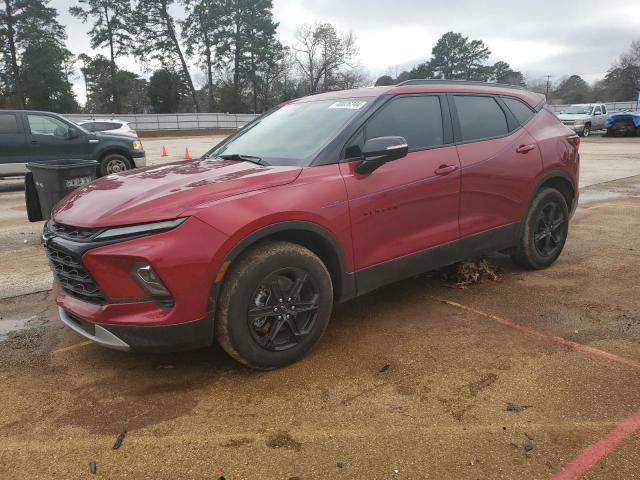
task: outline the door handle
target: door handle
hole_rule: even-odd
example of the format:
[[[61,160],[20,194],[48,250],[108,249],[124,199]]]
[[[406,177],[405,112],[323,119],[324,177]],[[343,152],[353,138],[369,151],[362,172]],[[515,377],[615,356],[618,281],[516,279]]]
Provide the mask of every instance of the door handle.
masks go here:
[[[434,173],[437,175],[445,175],[453,172],[457,170],[459,168],[455,165],[442,165],[436,169]]]
[[[31,140],[31,142],[29,142],[33,145],[35,145],[39,144],[39,142],[35,140]]]
[[[527,145],[521,145],[516,149],[516,153],[526,154],[527,153],[535,148],[535,145],[531,144]]]

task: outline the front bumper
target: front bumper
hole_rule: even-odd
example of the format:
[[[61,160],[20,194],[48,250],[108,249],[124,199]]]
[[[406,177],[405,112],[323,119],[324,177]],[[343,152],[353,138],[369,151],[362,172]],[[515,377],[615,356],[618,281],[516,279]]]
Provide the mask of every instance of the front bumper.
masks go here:
[[[191,350],[205,347],[211,345],[213,341],[213,322],[211,317],[175,325],[156,326],[146,327],[142,326],[103,324],[89,322],[74,315],[59,306],[59,315],[62,322],[68,327],[84,337],[104,347],[124,351],[171,352]]]
[[[228,237],[192,216],[173,230],[114,241],[72,240],[45,228],[45,243],[55,278],[53,292],[63,323],[82,335],[104,346],[124,350],[186,350],[213,344],[213,313],[215,306],[211,293],[215,273],[222,254],[220,247]],[[157,301],[147,293],[132,278],[131,265],[142,261],[151,265],[170,292],[174,301],[171,305]]]
[[[147,165],[146,155],[145,152],[141,152],[137,153],[134,153],[133,157],[133,160],[135,168],[139,168],[144,167]],[[135,155],[140,155],[138,156]]]
[[[572,130],[577,133],[582,133],[584,129],[585,125],[586,124],[577,124],[579,125],[573,124],[575,125],[568,124],[564,124],[566,127]]]

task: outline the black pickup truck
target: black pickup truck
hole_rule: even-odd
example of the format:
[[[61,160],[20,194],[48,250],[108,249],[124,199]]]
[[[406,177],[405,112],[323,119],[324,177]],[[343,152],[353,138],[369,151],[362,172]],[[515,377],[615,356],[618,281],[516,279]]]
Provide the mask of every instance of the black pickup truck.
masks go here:
[[[0,110],[0,177],[24,175],[27,171],[25,164],[30,161],[42,161],[60,159],[86,159],[95,160],[100,163],[98,174],[101,176],[147,165],[145,154],[140,139],[105,133],[92,133],[56,114],[48,112],[13,110]]]

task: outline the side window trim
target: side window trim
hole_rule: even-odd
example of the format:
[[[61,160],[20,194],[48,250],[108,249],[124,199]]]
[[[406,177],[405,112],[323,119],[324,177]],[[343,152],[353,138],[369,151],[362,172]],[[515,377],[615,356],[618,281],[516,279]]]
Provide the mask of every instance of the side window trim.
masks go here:
[[[455,145],[480,142],[497,139],[504,138],[509,136],[519,129],[520,125],[514,118],[512,120],[519,126],[513,130],[510,129],[510,118],[512,118],[511,111],[507,114],[505,111],[506,106],[503,107],[503,102],[499,99],[497,95],[477,93],[462,93],[451,93],[447,94],[449,104],[454,128],[454,141]],[[453,97],[456,96],[465,96],[490,97],[494,99],[505,115],[508,130],[507,134],[490,137],[464,141],[462,137],[462,133],[458,114]]]
[[[357,136],[362,135],[366,138],[366,125],[372,119],[388,105],[395,100],[400,98],[433,96],[438,97],[440,105],[441,115],[443,130],[443,144],[439,145],[410,149],[409,152],[423,151],[451,146],[455,144],[454,126],[448,101],[448,95],[445,93],[430,92],[428,93],[398,94],[389,97],[388,100],[382,103],[362,121],[355,131],[349,138],[342,148],[339,161],[344,162],[353,161],[352,157],[346,157],[345,153],[351,143]]]

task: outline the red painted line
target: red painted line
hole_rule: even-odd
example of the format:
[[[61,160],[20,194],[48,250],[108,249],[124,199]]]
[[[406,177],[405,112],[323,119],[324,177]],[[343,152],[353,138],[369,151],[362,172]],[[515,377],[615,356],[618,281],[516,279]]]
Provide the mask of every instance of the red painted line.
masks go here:
[[[614,450],[623,441],[640,429],[640,410],[619,423],[616,427],[599,440],[584,449],[555,475],[551,480],[575,480],[590,469],[599,461]],[[523,324],[519,323],[452,301],[436,297],[430,297],[440,302],[489,318],[506,327],[512,328],[538,337],[550,342],[561,344],[582,352],[601,358],[620,363],[631,367],[640,369],[640,362],[626,358],[556,336],[550,335]]]
[[[564,345],[574,349],[580,351],[602,358],[636,368],[640,369],[640,362],[622,357],[596,348],[585,345],[556,336],[547,334],[526,325],[509,320],[456,302],[436,297],[431,297],[440,302],[466,310],[491,319],[504,326],[525,332],[543,339],[547,341]]]
[[[559,472],[551,480],[573,480],[577,479],[591,468],[601,459],[610,453],[623,441],[640,429],[640,409],[633,414],[622,421],[617,426],[598,441],[590,445],[583,450]]]

